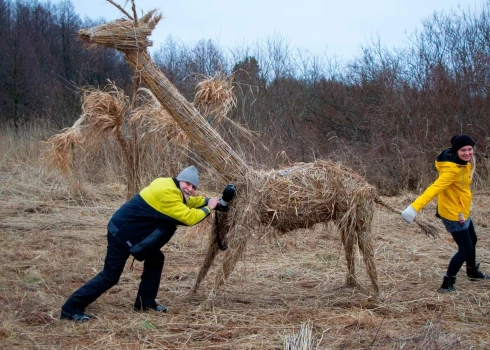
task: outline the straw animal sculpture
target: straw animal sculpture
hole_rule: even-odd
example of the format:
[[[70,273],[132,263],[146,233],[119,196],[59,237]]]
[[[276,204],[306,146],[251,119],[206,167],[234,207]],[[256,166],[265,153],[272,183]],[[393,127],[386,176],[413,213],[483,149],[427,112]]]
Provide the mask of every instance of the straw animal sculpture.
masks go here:
[[[145,39],[161,18],[154,10],[140,19],[121,20],[79,31],[80,38],[92,45],[100,45],[120,50],[134,71],[140,75],[142,81],[168,111],[188,136],[190,144],[198,155],[205,159],[213,166],[224,181],[234,183],[237,189],[232,210],[226,214],[226,226],[228,246],[223,259],[223,269],[218,270],[211,298],[233,270],[241,256],[252,231],[260,226],[271,227],[285,233],[298,228],[307,228],[317,223],[332,221],[338,226],[347,261],[347,285],[356,285],[354,257],[356,243],[362,255],[374,290],[378,291],[378,285],[372,238],[370,232],[375,202],[380,202],[375,188],[350,169],[328,161],[318,161],[313,163],[297,164],[281,170],[257,170],[250,167],[241,159],[201,115],[194,105],[188,102],[152,61],[146,49],[151,44]],[[219,249],[214,237],[208,248],[206,259],[199,272],[193,291],[197,290],[199,284],[206,275]],[[129,38],[138,41],[131,45]]]
[[[226,239],[229,249],[224,252],[222,271],[218,272],[214,288],[218,289],[229,275],[242,255],[250,235],[261,226],[274,229],[281,233],[286,233],[299,228],[308,228],[318,223],[334,222],[339,229],[341,240],[344,248],[347,265],[347,285],[357,285],[355,274],[355,245],[359,247],[375,293],[379,291],[372,238],[370,234],[376,196],[376,189],[352,170],[330,161],[317,161],[312,163],[299,163],[287,168],[271,171],[251,169],[246,177],[236,182],[237,189],[244,189],[245,193],[240,192],[237,199],[233,201],[232,210],[226,214],[225,226],[218,229],[227,231]],[[212,264],[219,250],[214,236],[209,245],[205,261],[199,272],[193,291],[197,290]]]

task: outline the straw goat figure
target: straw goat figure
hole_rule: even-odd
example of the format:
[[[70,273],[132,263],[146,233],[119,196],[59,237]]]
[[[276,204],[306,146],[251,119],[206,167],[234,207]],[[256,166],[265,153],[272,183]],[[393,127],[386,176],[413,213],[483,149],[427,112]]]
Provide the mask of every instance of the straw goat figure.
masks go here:
[[[356,243],[362,254],[374,291],[379,291],[372,238],[370,234],[377,189],[370,185],[359,175],[347,168],[329,161],[317,161],[312,163],[299,163],[285,169],[268,171],[251,169],[242,183],[237,183],[237,197],[233,201],[230,212],[225,214],[215,213],[225,217],[224,228],[220,226],[220,231],[225,232],[228,247],[223,258],[223,268],[218,270],[214,287],[216,291],[229,275],[242,255],[247,242],[251,235],[260,225],[275,229],[282,233],[302,228],[308,228],[318,223],[334,222],[338,228],[345,253],[347,268],[346,284],[352,286],[358,284],[355,275],[355,249]],[[192,291],[197,291],[200,283],[206,275],[219,250],[217,236],[212,235],[205,260],[199,271],[197,279]]]

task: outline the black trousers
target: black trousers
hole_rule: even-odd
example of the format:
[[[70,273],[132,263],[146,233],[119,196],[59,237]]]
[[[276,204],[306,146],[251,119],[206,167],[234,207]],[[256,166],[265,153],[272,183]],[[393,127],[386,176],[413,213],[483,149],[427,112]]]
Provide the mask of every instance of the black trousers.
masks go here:
[[[458,246],[458,250],[451,260],[449,264],[447,272],[447,276],[455,277],[459,271],[465,261],[467,267],[475,267],[476,263],[476,249],[477,237],[472,221],[468,228],[469,229],[453,232],[451,233],[455,242],[456,242]]]
[[[62,307],[62,310],[74,314],[84,312],[85,308],[106,291],[117,284],[124,269],[127,260],[130,255],[122,244],[109,232],[107,238],[108,242],[106,255],[103,270],[77,290],[71,295]],[[137,309],[156,307],[156,298],[158,291],[164,264],[164,254],[159,250],[155,250],[145,256],[143,271],[136,299],[133,306]]]

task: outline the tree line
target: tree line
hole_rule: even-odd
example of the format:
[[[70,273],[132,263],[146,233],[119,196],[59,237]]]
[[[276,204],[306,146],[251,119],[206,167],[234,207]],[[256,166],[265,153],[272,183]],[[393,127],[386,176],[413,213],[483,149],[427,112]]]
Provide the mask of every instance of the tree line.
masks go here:
[[[238,104],[229,117],[258,133],[253,141],[242,139],[230,128],[219,131],[251,164],[275,166],[292,161],[309,161],[319,158],[330,158],[349,166],[365,176],[385,194],[396,194],[403,190],[413,190],[425,186],[434,179],[433,161],[442,147],[448,147],[451,136],[458,133],[468,133],[477,141],[479,183],[487,183],[489,171],[486,160],[487,155],[490,105],[489,87],[490,51],[490,17],[489,4],[486,0],[474,8],[460,8],[447,12],[437,12],[422,21],[422,28],[409,36],[409,44],[395,48],[383,47],[382,38],[374,38],[363,46],[358,57],[348,62],[340,62],[328,56],[316,56],[290,46],[288,40],[276,33],[264,42],[244,43],[233,48],[222,48],[213,40],[202,39],[194,43],[185,43],[176,38],[178,33],[168,36],[159,47],[152,50],[153,59],[187,99],[193,100],[196,83],[219,72],[231,76]],[[89,19],[81,20],[68,0],[55,5],[33,1],[0,1],[0,72],[3,84],[0,88],[0,117],[17,125],[33,118],[46,119],[56,127],[61,128],[70,125],[81,111],[79,89],[87,85],[104,86],[109,79],[128,92],[132,89],[132,73],[119,53],[108,49],[88,49],[77,38],[78,29],[93,26],[98,23]]]
[[[89,20],[82,21],[75,12],[73,4],[69,1],[63,1],[58,4],[40,3],[34,0],[0,1],[0,78],[3,83],[0,87],[0,116],[17,126],[33,118],[47,118],[58,127],[65,126],[74,120],[81,110],[79,92],[81,86],[103,84],[108,78],[126,86],[131,79],[131,71],[115,51],[98,49],[88,50],[77,38],[77,32],[80,28],[96,25]]]

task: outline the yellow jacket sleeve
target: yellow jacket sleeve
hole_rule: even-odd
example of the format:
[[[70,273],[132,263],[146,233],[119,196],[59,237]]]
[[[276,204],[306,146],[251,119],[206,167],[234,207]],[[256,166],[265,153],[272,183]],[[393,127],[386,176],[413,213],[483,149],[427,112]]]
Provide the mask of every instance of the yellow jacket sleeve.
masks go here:
[[[200,208],[206,205],[206,197],[200,196],[191,196],[186,199],[187,206],[190,208]]]
[[[191,226],[197,224],[209,215],[212,209],[205,205],[206,201],[205,197],[198,196],[196,197],[189,197],[186,205],[182,191],[176,185],[172,178],[158,178],[140,192],[140,196],[153,208],[164,215],[173,219],[184,225]]]
[[[438,178],[410,205],[418,212],[424,207],[433,199],[450,186],[458,179],[460,171],[456,167],[452,167],[440,171]]]

